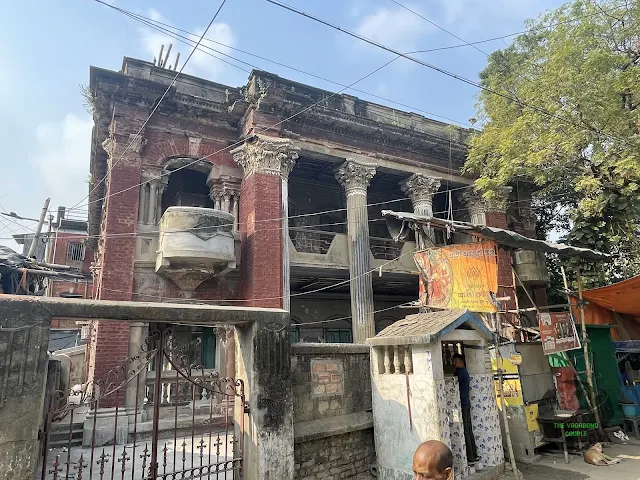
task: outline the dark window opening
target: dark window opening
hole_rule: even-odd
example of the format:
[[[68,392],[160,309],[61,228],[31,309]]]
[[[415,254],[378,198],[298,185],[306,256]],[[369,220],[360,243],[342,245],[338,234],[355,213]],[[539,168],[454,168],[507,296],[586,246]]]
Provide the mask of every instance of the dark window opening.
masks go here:
[[[207,179],[207,175],[199,171],[187,169],[181,169],[170,174],[167,187],[162,197],[162,213],[170,206],[183,206],[196,207],[213,208],[213,202],[209,195],[209,188],[206,184]]]
[[[352,329],[348,329],[326,328],[325,331],[325,343],[352,343]]]

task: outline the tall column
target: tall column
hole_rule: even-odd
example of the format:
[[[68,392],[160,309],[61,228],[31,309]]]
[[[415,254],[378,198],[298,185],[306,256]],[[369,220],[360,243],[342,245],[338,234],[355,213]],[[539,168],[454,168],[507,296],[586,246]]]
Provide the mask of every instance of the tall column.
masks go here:
[[[367,200],[367,189],[371,180],[376,172],[376,165],[358,162],[348,158],[336,172],[336,178],[345,190],[347,203],[347,229],[349,240],[350,282],[352,323],[354,342],[361,344],[365,343],[366,339],[375,335],[372,277],[370,271],[370,251]]]
[[[406,180],[401,183],[402,191],[410,198],[413,208],[415,214],[433,217],[433,197],[440,187],[441,183],[441,178],[431,177],[421,173],[415,173]],[[435,238],[434,231],[431,227],[428,232],[428,236],[432,243],[435,243]],[[422,238],[417,238],[418,247],[422,249],[426,247]]]
[[[240,229],[242,240],[242,255],[241,270],[243,294],[247,299],[255,299],[248,304],[259,306],[278,306],[285,309],[289,309],[290,285],[290,271],[288,243],[288,177],[295,164],[298,157],[299,148],[293,146],[290,140],[254,135],[251,139],[241,146],[231,151],[234,159],[244,170],[244,179],[241,186],[242,192],[240,198]],[[280,277],[277,281],[273,275],[277,268],[280,272]],[[278,246],[277,252],[269,248],[274,244]]]
[[[461,194],[460,198],[467,208],[471,218],[471,223],[504,229],[508,229],[507,212],[509,204],[509,196],[513,187],[504,186],[491,198],[486,198],[479,192],[474,189]],[[513,286],[512,263],[511,250],[498,246],[497,272],[498,278],[498,297],[510,297],[509,301],[503,302],[503,310],[514,310],[516,293]],[[515,319],[513,314],[507,313],[503,315],[506,323],[512,323]],[[505,336],[513,338],[514,332],[512,327],[504,327]]]

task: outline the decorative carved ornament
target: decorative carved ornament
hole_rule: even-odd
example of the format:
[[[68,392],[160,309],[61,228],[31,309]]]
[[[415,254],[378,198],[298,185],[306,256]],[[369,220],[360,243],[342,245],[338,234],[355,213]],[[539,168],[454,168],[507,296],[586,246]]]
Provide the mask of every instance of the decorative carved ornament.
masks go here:
[[[358,191],[366,191],[372,178],[373,178],[376,172],[377,165],[372,163],[367,163],[359,162],[353,159],[348,159],[335,171],[335,177],[345,190],[347,194]]]
[[[433,177],[420,173],[415,173],[402,183],[401,181],[401,189],[411,200],[414,206],[419,203],[424,202],[432,203],[434,194],[439,190],[441,183],[441,178]]]
[[[254,139],[231,151],[234,161],[240,165],[243,169],[245,178],[254,173],[263,173],[282,176],[285,179],[287,179],[299,156],[300,149],[292,145],[291,141],[278,139],[266,139],[262,137],[254,137]]]
[[[130,145],[129,150],[137,154],[140,154],[147,143],[147,139],[141,135],[131,134],[129,136],[129,143]]]
[[[505,186],[500,188],[499,191],[490,199],[483,197],[482,193],[474,189],[469,191],[465,191],[459,196],[461,200],[466,206],[471,215],[482,214],[489,212],[499,212],[506,213],[509,203],[509,196],[513,187]]]

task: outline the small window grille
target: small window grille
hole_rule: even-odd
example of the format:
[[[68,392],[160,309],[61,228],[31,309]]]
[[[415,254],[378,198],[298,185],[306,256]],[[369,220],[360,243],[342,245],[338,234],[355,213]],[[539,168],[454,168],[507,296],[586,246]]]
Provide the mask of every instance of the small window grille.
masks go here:
[[[69,243],[67,247],[67,260],[73,262],[83,262],[85,253],[85,248],[84,244],[80,243]]]

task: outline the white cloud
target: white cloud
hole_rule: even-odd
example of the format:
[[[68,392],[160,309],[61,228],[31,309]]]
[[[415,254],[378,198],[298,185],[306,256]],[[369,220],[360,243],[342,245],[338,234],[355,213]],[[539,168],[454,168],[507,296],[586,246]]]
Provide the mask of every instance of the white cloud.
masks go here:
[[[74,114],[67,114],[60,122],[49,122],[36,127],[36,143],[28,156],[29,160],[39,169],[43,182],[46,187],[46,195],[52,198],[51,206],[73,206],[87,196],[89,186],[86,182],[89,170],[90,146],[93,121],[89,116],[79,117]]]
[[[465,34],[480,30],[485,31],[488,27],[498,25],[503,22],[517,19],[521,21],[539,14],[543,3],[538,0],[493,0],[489,2],[485,0],[438,0],[440,11],[440,19],[433,19],[443,26],[453,28],[455,33],[464,38]]]
[[[230,54],[232,50],[225,45],[234,46],[236,39],[231,27],[224,23],[214,23],[206,34],[206,38],[225,44],[221,45],[207,40],[203,40],[199,49],[191,58],[183,72],[223,83],[221,77],[227,69],[232,68],[211,55],[225,59],[225,56],[203,47],[209,47],[225,54]],[[167,66],[174,65],[177,53],[180,52],[180,60],[178,71],[187,59],[203,32],[204,28],[194,29],[194,36],[180,32],[175,33],[186,37],[193,41],[192,47],[160,31],[146,27],[142,27],[138,30],[143,50],[150,56],[150,60],[158,57],[162,45],[164,45],[163,58],[166,54],[169,44],[173,44],[170,56],[167,62]],[[156,21],[171,25],[173,24],[155,9],[149,9],[148,16]],[[160,28],[168,28],[161,25]]]
[[[432,28],[427,22],[413,13],[400,7],[392,9],[384,7],[379,7],[372,13],[364,17],[356,27],[355,32],[360,35],[369,39],[403,52],[416,50],[423,35]],[[408,5],[411,10],[421,13],[419,7]]]

